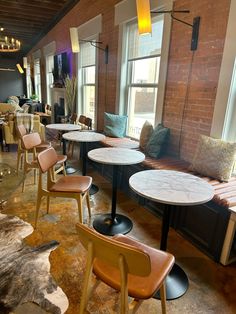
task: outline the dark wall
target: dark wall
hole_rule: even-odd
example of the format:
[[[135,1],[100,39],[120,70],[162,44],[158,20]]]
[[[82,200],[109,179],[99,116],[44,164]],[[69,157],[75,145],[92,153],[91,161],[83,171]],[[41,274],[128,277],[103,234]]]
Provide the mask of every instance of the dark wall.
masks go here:
[[[13,59],[7,59],[1,56],[0,57],[0,102],[5,102],[8,96],[10,96],[14,95],[19,96],[25,94],[25,74],[20,74],[16,67],[16,65],[17,61]],[[7,69],[5,68],[14,69],[14,71],[6,71],[2,70],[2,68]]]

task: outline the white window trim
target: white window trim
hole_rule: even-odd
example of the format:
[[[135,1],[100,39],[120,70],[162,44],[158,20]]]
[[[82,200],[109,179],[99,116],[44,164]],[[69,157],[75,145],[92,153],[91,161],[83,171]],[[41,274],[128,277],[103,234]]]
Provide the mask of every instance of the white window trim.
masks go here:
[[[117,83],[116,110],[121,115],[124,111],[125,101],[126,97],[125,94],[120,92],[125,86],[127,84],[120,79],[124,77],[123,72],[126,71],[126,67],[124,66],[125,60],[125,56],[124,49],[125,49],[122,45],[124,33],[126,28],[124,24],[137,17],[136,12],[136,4],[135,0],[124,0],[115,6],[115,25],[119,24],[118,60],[117,73],[118,78]],[[158,87],[158,92],[157,97],[155,119],[155,125],[162,122],[162,118],[164,105],[165,89],[168,65],[169,47],[171,32],[171,18],[169,14],[164,14],[164,26],[163,31],[162,46],[160,66],[159,74]],[[157,2],[153,1],[150,2],[151,10],[158,9],[167,10],[171,10],[173,6],[173,0],[166,1],[162,0],[158,2],[158,7],[155,6]],[[122,13],[126,12],[122,19]]]
[[[100,14],[81,25],[77,28],[78,33],[78,37],[79,39],[90,40],[98,40],[99,35],[102,31],[102,15]],[[95,93],[95,121],[93,121],[95,129],[97,125],[98,95],[98,48],[96,51],[96,72],[95,83],[96,89],[95,87],[96,92]],[[82,114],[82,94],[80,89],[78,87],[78,95],[77,112],[78,114]],[[77,70],[78,76],[78,82],[81,82],[82,77],[81,76],[82,74],[80,61],[80,57],[78,57],[76,63]]]
[[[227,113],[230,109],[229,110],[230,102],[229,104],[230,99],[229,95],[230,95],[231,82],[233,73],[234,65],[236,54],[236,42],[234,38],[235,37],[236,21],[236,1],[231,1],[229,16],[226,34],[223,54],[220,72],[214,110],[212,123],[210,135],[217,138],[227,137],[225,132],[227,123]]]

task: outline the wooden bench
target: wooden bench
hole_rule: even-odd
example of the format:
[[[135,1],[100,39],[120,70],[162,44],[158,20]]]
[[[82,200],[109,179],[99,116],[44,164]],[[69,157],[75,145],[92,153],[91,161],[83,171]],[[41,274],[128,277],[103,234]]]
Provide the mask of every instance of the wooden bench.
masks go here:
[[[187,208],[180,209],[180,219],[178,216],[176,227],[183,234],[192,240],[200,248],[205,247],[204,251],[211,257],[225,265],[226,265],[236,260],[236,251],[233,255],[233,247],[235,239],[236,221],[236,177],[232,177],[228,182],[221,182],[206,176],[202,176],[197,173],[190,170],[188,162],[169,156],[165,156],[159,159],[156,159],[146,156],[145,160],[138,166],[129,166],[129,169],[120,175],[122,177],[120,187],[123,190],[131,196],[134,196],[128,185],[129,177],[135,172],[147,169],[163,169],[181,171],[193,174],[205,180],[214,187],[215,193],[213,200],[205,205],[198,206],[193,209]],[[198,240],[199,234],[194,235],[194,233],[191,229],[194,222],[191,222],[191,214],[196,216],[196,223],[201,224],[201,220],[206,220],[205,226],[210,223],[216,226],[216,234],[214,234],[214,230],[212,228],[211,251],[212,253],[207,252],[207,244],[204,244],[205,238],[207,238],[207,230],[197,230],[197,232],[202,232],[202,239]],[[138,148],[138,142],[127,138],[114,138],[106,137],[104,141],[96,144],[97,146],[116,147]],[[142,203],[146,205],[159,214],[161,214],[155,205],[142,199]],[[102,174],[106,174],[109,172],[105,170]],[[204,210],[206,214],[206,219],[204,216]],[[161,203],[157,205],[161,208]],[[212,221],[207,221],[212,218]],[[91,149],[96,147],[90,147]]]

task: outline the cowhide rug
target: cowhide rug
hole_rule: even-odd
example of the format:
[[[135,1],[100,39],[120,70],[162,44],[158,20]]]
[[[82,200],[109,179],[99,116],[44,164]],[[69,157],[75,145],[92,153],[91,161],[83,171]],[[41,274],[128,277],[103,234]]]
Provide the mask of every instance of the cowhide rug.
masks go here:
[[[59,244],[56,240],[37,247],[31,247],[23,243],[24,238],[33,232],[33,227],[29,224],[17,217],[0,214],[0,313],[9,313],[19,305],[28,302],[33,302],[37,304],[42,308],[50,313],[60,314],[65,312],[68,307],[68,299],[62,290],[56,283],[50,274],[50,267],[49,256],[51,251],[56,249]]]

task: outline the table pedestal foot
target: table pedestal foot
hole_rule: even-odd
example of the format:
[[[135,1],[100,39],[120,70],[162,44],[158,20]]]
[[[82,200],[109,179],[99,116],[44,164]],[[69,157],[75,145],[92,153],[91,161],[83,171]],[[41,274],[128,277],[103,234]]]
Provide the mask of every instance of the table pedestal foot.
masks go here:
[[[66,174],[72,174],[76,172],[77,170],[74,168],[70,166],[66,166]]]
[[[109,235],[110,236],[121,233],[121,234],[125,234],[129,232],[132,229],[133,225],[132,221],[127,217],[123,215],[117,214],[115,219],[113,221],[111,218],[111,214],[103,214],[105,215],[100,215],[94,219],[93,226],[95,230],[105,235]]]
[[[98,186],[94,184],[92,184],[90,190],[89,189],[89,194],[92,195],[96,194],[99,190]]]
[[[187,276],[181,267],[176,264],[175,263],[173,267],[166,279],[166,300],[171,300],[176,299],[184,295],[188,288],[189,284],[189,282]],[[160,299],[160,296],[159,291],[155,294],[154,298],[159,299]]]

